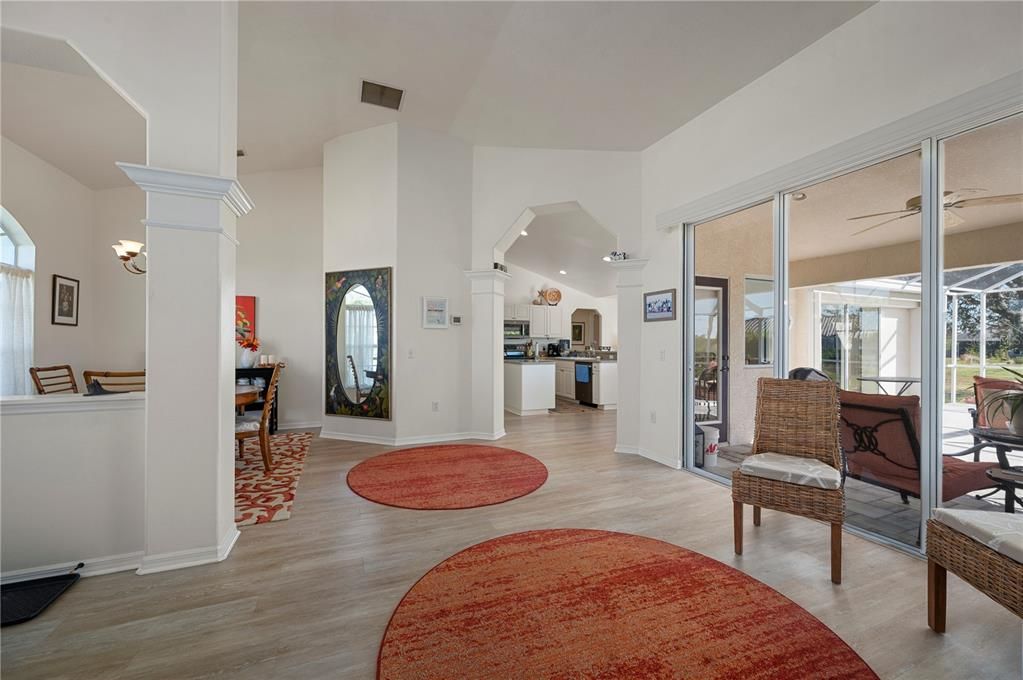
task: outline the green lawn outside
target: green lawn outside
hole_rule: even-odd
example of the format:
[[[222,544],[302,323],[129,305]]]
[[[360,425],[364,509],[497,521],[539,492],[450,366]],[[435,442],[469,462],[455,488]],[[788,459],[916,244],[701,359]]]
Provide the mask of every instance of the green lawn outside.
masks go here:
[[[981,374],[979,365],[960,364],[957,368],[956,391],[956,402],[974,404],[973,381],[973,376]],[[1010,380],[1019,380],[1018,376],[1014,376],[1011,372],[999,366],[993,366],[989,364],[986,371],[986,377]],[[945,392],[947,400],[948,386],[952,372],[952,368],[946,368],[945,383]],[[1013,364],[1006,364],[1018,372],[1023,373],[1023,364],[1015,363]]]

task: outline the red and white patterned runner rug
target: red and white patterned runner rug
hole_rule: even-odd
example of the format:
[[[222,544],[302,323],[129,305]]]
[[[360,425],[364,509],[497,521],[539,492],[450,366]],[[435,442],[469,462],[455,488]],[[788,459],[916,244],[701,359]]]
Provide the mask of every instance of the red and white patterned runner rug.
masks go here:
[[[235,523],[242,526],[289,519],[298,483],[313,434],[306,432],[278,433],[270,437],[274,468],[268,475],[264,470],[257,437],[241,440],[242,450],[235,460]]]

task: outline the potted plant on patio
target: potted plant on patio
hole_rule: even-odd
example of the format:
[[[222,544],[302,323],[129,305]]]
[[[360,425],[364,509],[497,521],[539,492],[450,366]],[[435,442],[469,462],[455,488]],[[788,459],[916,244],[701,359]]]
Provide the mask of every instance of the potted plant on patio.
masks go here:
[[[1006,427],[1015,434],[1023,436],[1023,374],[1007,367],[1002,367],[1016,376],[1015,385],[1017,386],[996,391],[984,398],[982,405],[977,405],[985,409],[985,414],[990,423],[1000,414],[1005,415],[1007,423]]]

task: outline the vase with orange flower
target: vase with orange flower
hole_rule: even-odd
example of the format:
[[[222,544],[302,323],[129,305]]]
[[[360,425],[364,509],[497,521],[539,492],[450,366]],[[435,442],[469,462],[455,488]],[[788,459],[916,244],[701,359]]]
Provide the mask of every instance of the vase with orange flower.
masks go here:
[[[244,338],[240,338],[236,341],[242,349],[240,357],[240,368],[252,368],[256,365],[259,356],[258,352],[260,347],[260,341],[252,335]]]

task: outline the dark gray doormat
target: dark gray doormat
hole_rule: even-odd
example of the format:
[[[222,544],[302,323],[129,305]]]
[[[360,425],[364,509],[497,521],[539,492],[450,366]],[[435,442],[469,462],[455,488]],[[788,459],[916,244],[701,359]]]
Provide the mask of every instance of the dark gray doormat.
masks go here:
[[[7,584],[0,586],[0,625],[6,626],[25,622],[34,618],[40,614],[81,577],[77,572]],[[79,564],[76,570],[84,565]]]

